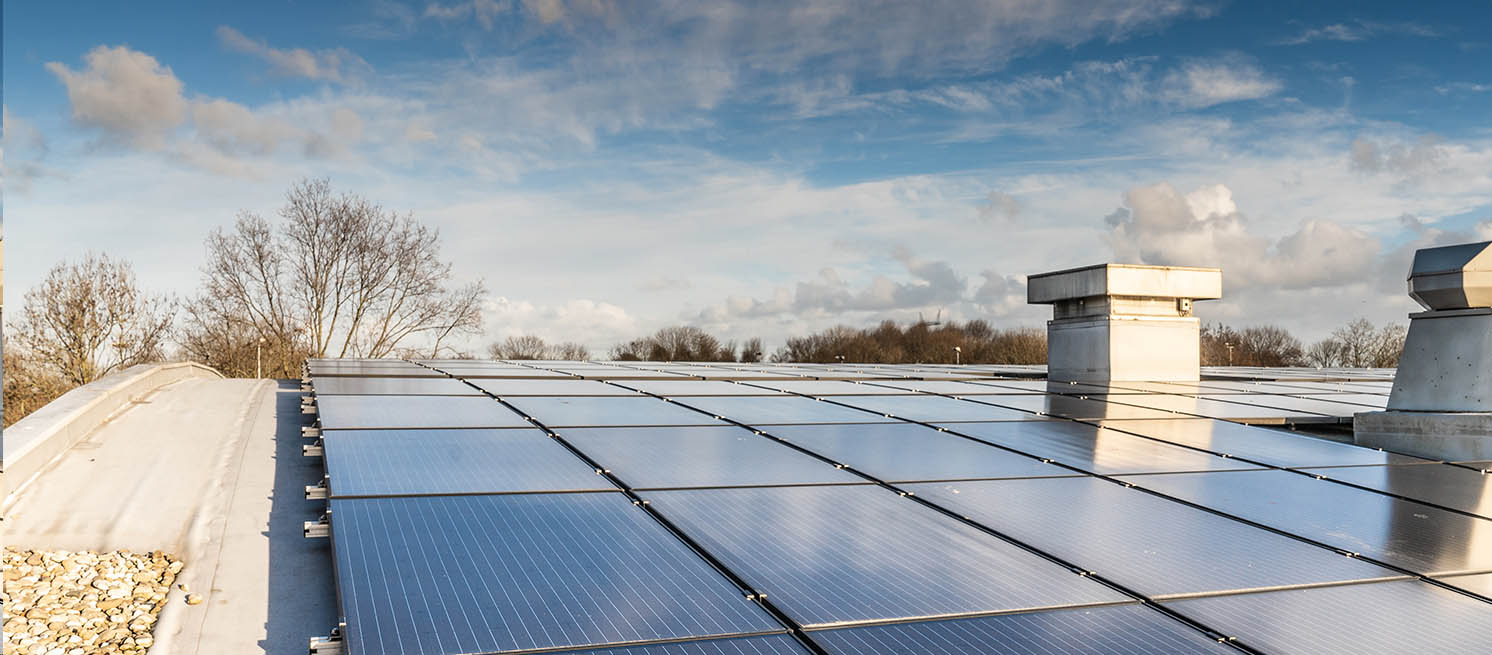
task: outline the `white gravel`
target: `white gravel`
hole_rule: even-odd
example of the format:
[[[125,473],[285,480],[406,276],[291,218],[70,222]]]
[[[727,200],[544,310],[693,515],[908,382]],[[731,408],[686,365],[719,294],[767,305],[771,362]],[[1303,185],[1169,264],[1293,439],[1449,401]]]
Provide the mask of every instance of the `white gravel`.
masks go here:
[[[4,655],[91,655],[97,653],[144,653],[154,641],[152,630],[172,584],[184,563],[160,551],[142,553],[115,551],[105,553],[27,550],[6,546],[3,553]]]

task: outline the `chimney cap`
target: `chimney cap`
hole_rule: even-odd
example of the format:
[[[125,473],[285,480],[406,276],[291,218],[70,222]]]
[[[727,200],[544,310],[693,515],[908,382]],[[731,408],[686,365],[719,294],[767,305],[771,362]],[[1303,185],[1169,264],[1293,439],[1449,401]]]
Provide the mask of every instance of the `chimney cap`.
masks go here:
[[[1100,264],[1028,276],[1028,304],[1051,304],[1065,300],[1109,296],[1203,300],[1217,299],[1222,297],[1221,270],[1216,268],[1118,264]]]
[[[1492,241],[1421,249],[1416,251],[1407,282],[1409,295],[1427,310],[1450,310],[1492,306]]]

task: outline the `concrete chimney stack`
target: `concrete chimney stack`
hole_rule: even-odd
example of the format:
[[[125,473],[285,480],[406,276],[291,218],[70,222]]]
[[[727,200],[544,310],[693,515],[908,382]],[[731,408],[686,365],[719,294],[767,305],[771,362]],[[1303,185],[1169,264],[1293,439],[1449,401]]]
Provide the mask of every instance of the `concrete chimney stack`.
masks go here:
[[[1408,278],[1408,294],[1427,311],[1411,314],[1410,327],[1386,411],[1357,414],[1354,423],[1355,438],[1359,444],[1439,459],[1454,460],[1492,459],[1492,242],[1483,242],[1417,250]]]
[[[1104,264],[1028,276],[1028,304],[1053,304],[1053,320],[1048,322],[1048,380],[1061,382],[1154,381],[1197,381],[1200,373],[1199,322],[1192,313],[1192,302],[1221,298],[1221,271],[1210,268]]]

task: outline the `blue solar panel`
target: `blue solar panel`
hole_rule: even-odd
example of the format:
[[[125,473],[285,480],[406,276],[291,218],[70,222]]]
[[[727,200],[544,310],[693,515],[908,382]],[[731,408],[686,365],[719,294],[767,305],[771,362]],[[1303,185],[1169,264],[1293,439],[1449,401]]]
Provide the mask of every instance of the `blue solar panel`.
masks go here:
[[[819,626],[1077,605],[1128,602],[1128,597],[880,487],[830,486],[825,487],[774,487],[646,492],[642,494],[661,513],[803,626]]]
[[[1492,519],[1492,476],[1470,469],[1442,464],[1402,466],[1375,466],[1302,469],[1307,472],[1396,495],[1474,514]]]
[[[1152,598],[1379,578],[1400,577],[1395,572],[1233,520],[1093,477],[1077,477],[901,485],[906,490]]]
[[[1107,607],[1045,611],[983,617],[926,621],[811,631],[810,638],[830,653],[898,653],[926,655],[1098,655],[1205,654],[1233,651],[1155,610],[1141,606]]]
[[[621,647],[563,651],[567,655],[806,655],[811,652],[802,646],[794,637],[786,635],[759,635],[752,636]]]
[[[958,421],[1018,421],[1040,419],[1036,414],[971,401],[928,395],[889,395],[885,396],[852,397],[836,398],[838,402],[905,419],[927,422]]]
[[[894,421],[880,415],[798,396],[750,397],[696,397],[680,399],[682,403],[744,424],[753,425],[821,423],[884,422]]]
[[[1332,655],[1347,653],[1358,655],[1398,655],[1408,653],[1466,653],[1487,652],[1487,635],[1492,632],[1492,605],[1415,580],[1400,581],[1212,597],[1168,602],[1166,606],[1255,648],[1268,652]]]
[[[598,645],[723,635],[778,632],[784,629],[679,540],[617,492],[581,494],[538,494],[332,500],[331,505],[338,586],[347,625],[345,636],[350,652],[359,655],[472,653]]]
[[[1104,427],[1276,466],[1287,467],[1425,463],[1429,460],[1345,444],[1276,429],[1201,418],[1179,418],[1166,420],[1113,421],[1103,423]]]
[[[459,380],[450,378],[382,377],[322,377],[314,380],[313,387],[318,397],[332,395],[436,395],[481,396],[481,392]]]
[[[562,430],[562,437],[633,489],[790,484],[844,484],[869,483],[864,479],[743,428],[726,425],[706,427],[620,428],[571,428]]]
[[[706,415],[657,398],[640,396],[636,397],[515,397],[507,400],[526,414],[535,418],[548,427],[622,426],[709,425],[721,425],[720,421]]]
[[[1135,484],[1353,552],[1357,552],[1421,574],[1448,574],[1457,572],[1492,571],[1492,522],[1287,471],[1266,470],[1230,472],[1135,476],[1125,478]]]
[[[487,397],[444,396],[339,396],[318,397],[317,405],[321,423],[324,429],[472,428],[529,427],[529,423],[499,402]]]
[[[1053,460],[1086,471],[1102,474],[1220,470],[1260,468],[1255,465],[1136,436],[1069,421],[1033,421],[1029,422],[947,423],[949,430],[1036,456]]]
[[[388,430],[328,431],[324,437],[324,454],[332,496],[455,494],[587,490],[616,490],[615,486],[542,431],[529,428],[512,429]]]
[[[943,480],[978,478],[1055,476],[1076,474],[1069,470],[917,424],[903,423],[857,424],[774,426],[768,431],[773,435],[884,481]]]

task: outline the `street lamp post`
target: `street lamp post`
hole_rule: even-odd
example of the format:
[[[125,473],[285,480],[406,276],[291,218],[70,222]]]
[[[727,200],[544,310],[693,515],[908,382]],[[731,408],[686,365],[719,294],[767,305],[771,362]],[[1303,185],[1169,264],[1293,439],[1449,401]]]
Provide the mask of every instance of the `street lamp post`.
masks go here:
[[[256,378],[262,379],[262,347],[267,340],[261,336],[256,345]]]
[[[1234,345],[1230,343],[1224,343],[1228,353],[1228,365],[1231,366],[1233,365],[1233,353]]]
[[[957,365],[961,364],[961,347],[957,346],[953,346],[953,350],[955,354],[955,364]]]

